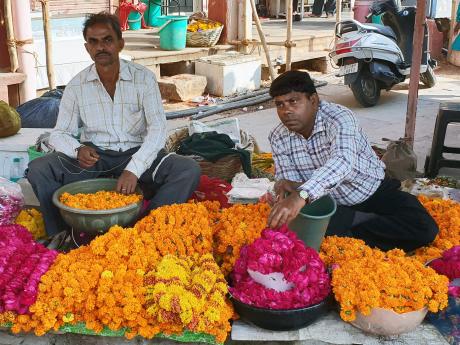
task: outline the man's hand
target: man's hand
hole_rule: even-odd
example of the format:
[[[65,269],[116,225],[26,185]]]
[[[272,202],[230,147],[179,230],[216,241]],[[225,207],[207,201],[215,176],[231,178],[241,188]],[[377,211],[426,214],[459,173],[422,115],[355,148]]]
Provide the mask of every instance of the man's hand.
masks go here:
[[[116,187],[117,192],[124,194],[130,194],[134,193],[135,190],[137,185],[138,179],[136,175],[131,172],[127,170],[124,170],[118,179],[117,184],[117,189]]]
[[[77,159],[81,168],[87,169],[93,167],[99,159],[100,158],[95,149],[91,147],[87,146],[83,146],[78,149]]]
[[[278,228],[284,224],[288,223],[294,219],[305,205],[306,201],[300,197],[297,191],[295,191],[288,196],[277,202],[272,209],[267,222],[268,227],[274,229]]]
[[[296,182],[288,180],[283,179],[278,181],[277,181],[274,186],[274,190],[276,194],[277,198],[277,201],[280,201],[286,198],[286,194],[290,194],[295,193],[297,192],[297,188],[303,184],[302,182]]]

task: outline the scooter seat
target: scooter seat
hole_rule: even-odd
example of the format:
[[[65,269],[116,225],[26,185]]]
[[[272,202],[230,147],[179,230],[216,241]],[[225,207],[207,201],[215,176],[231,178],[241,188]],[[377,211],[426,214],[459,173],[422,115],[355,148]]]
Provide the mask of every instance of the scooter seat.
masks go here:
[[[363,27],[363,28],[369,31],[378,33],[390,38],[396,41],[397,39],[396,35],[392,29],[390,27],[379,24],[366,24],[361,26]]]

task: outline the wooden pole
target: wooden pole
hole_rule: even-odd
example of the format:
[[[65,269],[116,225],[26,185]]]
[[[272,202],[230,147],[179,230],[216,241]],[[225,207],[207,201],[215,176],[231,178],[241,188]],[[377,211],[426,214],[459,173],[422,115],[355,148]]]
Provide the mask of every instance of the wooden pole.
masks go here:
[[[417,0],[417,6],[414,30],[413,43],[413,52],[411,66],[408,100],[405,130],[405,136],[409,145],[413,148],[415,133],[416,115],[417,109],[418,93],[420,77],[420,68],[422,57],[422,53],[425,30],[424,31],[426,18],[425,16],[426,10],[426,0]]]
[[[254,0],[250,0],[251,5],[253,14],[253,16],[258,32],[259,36],[263,46],[265,52],[267,63],[269,69],[270,75],[272,82],[276,77],[275,72],[272,64],[269,51],[260,21],[257,13],[255,4]]]
[[[239,15],[240,21],[238,31],[238,38],[244,42],[252,39],[252,10],[249,5],[248,0],[242,0],[239,4]],[[248,45],[243,45],[240,49],[241,53],[248,54],[249,52]]]
[[[49,6],[48,0],[40,0],[42,5],[43,26],[44,32],[46,59],[47,74],[49,85],[50,90],[56,88],[55,76],[54,69],[53,59],[52,38],[50,23]]]
[[[458,51],[453,51],[452,48],[452,44],[454,41],[456,37],[460,33],[454,34],[454,29],[456,25],[457,9],[457,8],[460,4],[460,0],[452,0],[452,13],[451,17],[450,36],[449,42],[448,57],[448,61],[452,64],[456,66],[460,66],[460,52]]]
[[[293,0],[286,0],[287,4],[287,11],[286,15],[287,21],[287,30],[286,51],[286,71],[290,71],[291,70],[292,50],[291,39],[292,41],[292,36],[293,14]]]
[[[342,17],[342,0],[337,0],[336,3],[336,23],[340,22]]]
[[[13,26],[13,20],[12,13],[11,0],[4,0],[4,9],[6,25],[6,33],[7,43],[10,60],[10,72],[15,72],[19,69],[19,64],[17,52],[16,47],[16,43]]]

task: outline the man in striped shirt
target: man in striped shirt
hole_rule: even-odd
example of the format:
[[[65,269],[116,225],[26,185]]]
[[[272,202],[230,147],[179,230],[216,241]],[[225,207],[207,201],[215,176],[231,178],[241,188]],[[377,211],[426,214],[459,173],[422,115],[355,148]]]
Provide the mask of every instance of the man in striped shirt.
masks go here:
[[[76,181],[104,176],[118,177],[116,191],[126,194],[133,193],[138,183],[143,189],[145,198],[150,199],[150,209],[161,205],[185,202],[198,185],[200,174],[200,167],[194,160],[177,155],[167,155],[164,149],[166,138],[166,119],[158,86],[154,73],[142,66],[118,58],[124,44],[118,18],[107,13],[100,13],[88,16],[84,26],[83,33],[86,49],[95,63],[81,72],[69,82],[64,91],[56,126],[50,137],[50,144],[54,147],[56,152],[30,162],[27,176],[40,202],[40,207],[44,217],[47,234],[52,236],[65,228],[57,208],[52,203],[52,195],[60,186]],[[80,141],[76,137],[81,127]]]
[[[384,250],[399,248],[410,251],[427,244],[434,240],[438,232],[437,225],[414,195],[400,191],[400,181],[385,177],[384,166],[372,149],[367,138],[351,110],[342,106],[324,101],[320,101],[313,82],[307,72],[289,71],[280,76],[271,84],[270,93],[274,100],[281,123],[271,131],[269,138],[272,149],[277,181],[274,188],[278,198],[269,216],[268,225],[274,229],[293,220],[305,205],[311,203],[325,195],[329,195],[337,201],[338,208],[329,225],[327,235],[348,236],[363,239],[368,245],[378,247]]]

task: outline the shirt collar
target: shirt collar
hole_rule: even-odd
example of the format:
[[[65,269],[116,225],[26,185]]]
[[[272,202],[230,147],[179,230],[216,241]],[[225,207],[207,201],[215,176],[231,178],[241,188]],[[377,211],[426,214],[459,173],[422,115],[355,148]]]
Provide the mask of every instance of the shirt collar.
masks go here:
[[[133,80],[132,75],[128,66],[128,63],[122,59],[120,59],[120,67],[119,80]],[[89,70],[87,77],[87,82],[95,81],[96,80],[100,80],[99,76],[97,72],[95,64],[92,64]]]

